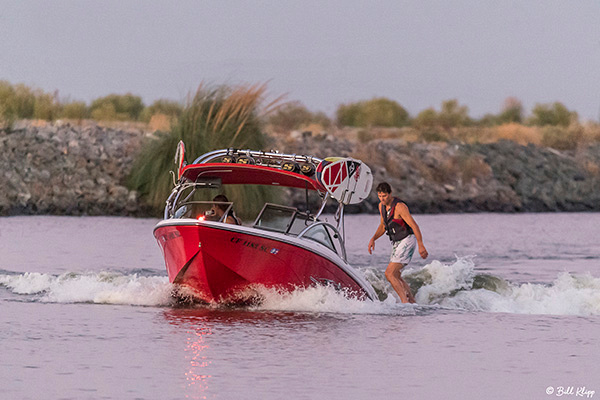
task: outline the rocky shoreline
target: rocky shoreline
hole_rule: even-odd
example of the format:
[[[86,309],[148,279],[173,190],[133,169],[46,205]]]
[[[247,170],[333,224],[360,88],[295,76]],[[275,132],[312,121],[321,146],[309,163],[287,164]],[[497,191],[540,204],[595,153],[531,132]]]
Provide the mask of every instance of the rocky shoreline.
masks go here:
[[[288,135],[273,138],[273,145],[286,152],[315,155],[320,157],[349,155],[363,160],[371,167],[376,182],[387,181],[415,213],[472,212],[539,212],[562,211],[600,211],[600,143],[572,151],[558,151],[553,149],[519,145],[509,140],[486,144],[434,143],[407,142],[400,139],[381,139],[362,143],[337,136]],[[139,128],[107,128],[90,122],[79,124],[64,123],[40,124],[22,121],[9,130],[0,130],[0,188],[0,215],[88,215],[159,216],[146,205],[136,192],[127,189],[126,180],[146,132]],[[374,192],[369,199],[358,206],[348,207],[347,212],[377,212],[377,197]]]
[[[143,216],[149,210],[140,203],[137,193],[128,189],[125,182],[135,156],[140,147],[143,132],[138,130],[124,130],[101,127],[95,124],[72,125],[68,123],[37,124],[20,122],[8,131],[0,131],[0,188],[0,215],[31,215],[42,214],[65,215],[114,215]]]

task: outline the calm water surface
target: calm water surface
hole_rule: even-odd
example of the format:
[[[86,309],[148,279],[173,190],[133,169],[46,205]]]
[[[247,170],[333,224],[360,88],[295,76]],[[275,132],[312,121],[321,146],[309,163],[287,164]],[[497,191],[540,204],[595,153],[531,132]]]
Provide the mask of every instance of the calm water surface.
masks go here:
[[[313,288],[287,295],[267,292],[264,304],[246,309],[184,308],[173,306],[162,257],[151,233],[156,220],[119,218],[27,217],[0,218],[0,399],[361,399],[365,398],[462,399],[502,399],[599,398],[600,381],[600,214],[528,214],[416,215],[431,257],[427,260],[415,259],[404,276],[418,288],[416,306],[398,304],[382,274],[391,246],[381,237],[372,256],[366,254],[367,243],[378,223],[378,216],[347,216],[346,225],[349,257],[382,296],[383,301],[353,301],[328,288]]]

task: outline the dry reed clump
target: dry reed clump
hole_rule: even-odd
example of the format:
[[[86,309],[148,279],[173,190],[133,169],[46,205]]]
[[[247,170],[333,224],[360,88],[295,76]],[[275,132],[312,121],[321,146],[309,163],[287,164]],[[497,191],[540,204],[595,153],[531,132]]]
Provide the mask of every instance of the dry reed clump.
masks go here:
[[[420,132],[416,129],[411,127],[403,127],[405,128],[400,128],[398,134],[398,138],[400,138],[406,141],[407,142],[416,142],[420,140],[421,136]]]
[[[149,128],[153,131],[168,131],[171,129],[171,125],[173,121],[173,117],[164,114],[158,113],[160,114],[154,114],[150,119],[149,124]]]
[[[501,125],[495,128],[496,132],[496,140],[504,139],[506,140],[510,140],[521,145],[526,145],[530,144],[539,145],[541,144],[543,135],[539,127],[535,127],[527,126],[515,123],[510,123]]]
[[[442,130],[437,128],[424,128],[419,131],[419,139],[428,142],[448,142],[451,137],[449,131]]]
[[[470,143],[474,141],[472,137],[477,136],[475,133],[477,131],[469,127],[462,127],[458,128],[454,127],[443,131],[444,135],[442,136],[447,139],[443,141],[456,141],[464,143]],[[440,135],[441,131],[437,134]]]
[[[378,127],[360,128],[341,127],[332,131],[334,135],[342,137],[348,140],[355,140],[361,143],[367,143],[373,140],[388,139],[401,139],[407,142],[419,142],[422,138],[419,130],[411,127],[393,128]]]
[[[600,142],[600,124],[596,123],[589,123],[585,125],[583,125],[583,140],[589,143],[596,142]]]
[[[524,146],[531,144],[538,146],[552,147],[558,149],[571,149],[600,141],[600,124],[590,123],[583,125],[575,123],[567,127],[549,126],[529,126],[517,123],[508,123],[498,126],[472,126],[456,127],[446,130],[430,127],[414,128],[416,127],[388,128],[375,127],[367,128],[353,128],[345,127],[336,129],[331,132],[335,135],[364,144],[374,140],[385,139],[401,139],[407,143],[422,142],[446,143],[453,141],[472,144],[477,143],[483,144],[496,142],[500,140],[509,140]]]
[[[553,148],[559,150],[573,150],[584,144],[584,130],[582,126],[578,124],[573,124],[568,127],[550,126],[546,126],[542,128],[542,146]]]
[[[130,121],[104,121],[90,120],[88,121],[98,126],[111,129],[122,130],[137,130],[145,132],[149,131],[149,127],[147,123],[142,122]],[[86,121],[81,122],[86,124]]]
[[[406,139],[407,134],[411,132],[412,129],[408,127],[399,128],[395,127],[390,128],[373,128],[369,129],[370,134],[376,139],[397,139],[399,138]]]
[[[489,143],[497,141],[497,137],[496,131],[494,127],[462,127],[460,128],[452,128],[451,134],[453,138],[460,141],[464,143]]]

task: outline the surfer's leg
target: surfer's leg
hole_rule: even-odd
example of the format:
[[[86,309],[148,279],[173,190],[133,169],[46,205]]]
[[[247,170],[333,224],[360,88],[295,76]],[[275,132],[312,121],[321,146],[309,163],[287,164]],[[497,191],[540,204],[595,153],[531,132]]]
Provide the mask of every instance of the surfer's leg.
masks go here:
[[[401,283],[402,283],[408,299],[409,304],[410,303],[416,303],[416,301],[411,291],[411,289],[408,283],[400,276],[399,277],[399,279]],[[402,274],[401,273],[401,268],[398,273],[398,275]]]
[[[402,279],[401,274],[402,268],[410,262],[416,246],[416,240],[414,235],[410,235],[401,241],[392,243],[392,252],[390,258],[390,262],[386,270],[386,277],[403,302],[415,303],[415,299],[411,292],[410,286]]]
[[[398,279],[401,283],[402,284],[408,299],[409,304],[410,303],[414,303],[416,302],[414,297],[411,291],[411,289],[408,283],[403,279],[401,275],[402,269],[405,265],[402,265],[397,271],[397,277]]]
[[[401,275],[401,271],[403,267],[403,264],[390,262],[387,267],[385,274],[386,278],[390,283],[400,298],[403,303],[414,303],[414,298],[411,293],[409,285],[402,279]]]

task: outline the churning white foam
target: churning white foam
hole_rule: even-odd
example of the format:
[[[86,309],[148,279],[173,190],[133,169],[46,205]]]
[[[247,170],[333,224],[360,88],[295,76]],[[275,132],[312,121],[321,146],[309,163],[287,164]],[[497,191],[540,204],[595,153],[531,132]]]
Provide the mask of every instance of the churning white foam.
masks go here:
[[[259,310],[280,311],[309,312],[355,314],[383,314],[406,315],[415,315],[419,308],[415,305],[398,303],[393,296],[389,296],[383,301],[366,299],[361,300],[343,291],[336,290],[333,286],[314,286],[300,289],[289,292],[266,288],[256,288],[262,299],[261,303],[254,307]]]
[[[487,311],[526,314],[577,315],[583,316],[600,315],[600,278],[595,278],[590,275],[574,276],[565,272],[559,275],[557,279],[550,285],[535,284],[527,283],[520,285],[511,285],[508,290],[497,293],[481,289],[458,293],[455,297],[445,298],[441,305]]]
[[[251,308],[260,310],[362,314],[414,315],[442,308],[459,310],[529,314],[576,315],[600,315],[600,279],[589,274],[577,275],[562,273],[550,284],[531,283],[515,284],[490,275],[478,274],[472,258],[466,256],[446,265],[436,260],[421,269],[408,269],[403,275],[408,281],[419,286],[416,296],[417,305],[401,304],[381,271],[373,268],[365,268],[361,271],[383,300],[360,300],[330,286],[317,286],[300,289],[290,292],[266,288],[255,288],[263,301]],[[96,303],[153,306],[167,306],[173,304],[171,296],[173,288],[166,276],[145,276],[106,271],[107,272],[69,273],[54,275],[31,272],[22,274],[0,274],[0,285],[15,294],[27,296],[34,301],[64,303]]]
[[[600,279],[587,274],[583,275],[572,275],[566,272],[562,273],[550,284],[530,283],[514,284],[493,276],[477,275],[472,258],[460,258],[452,264],[448,265],[435,261],[425,267],[421,271],[411,272],[424,278],[425,283],[417,292],[416,299],[419,304],[437,304],[447,308],[481,311],[526,314],[578,315],[582,316],[600,315]],[[482,282],[491,281],[493,289],[475,286],[474,284],[478,276]]]
[[[96,273],[66,273],[59,276],[39,273],[27,273],[15,275],[0,275],[0,284],[6,287],[14,293],[22,295],[33,295],[35,300],[43,302],[68,303],[77,303],[81,302],[94,303],[157,306],[169,304],[172,287],[166,277],[152,276],[139,276],[135,274],[128,275],[112,272],[100,272]]]

